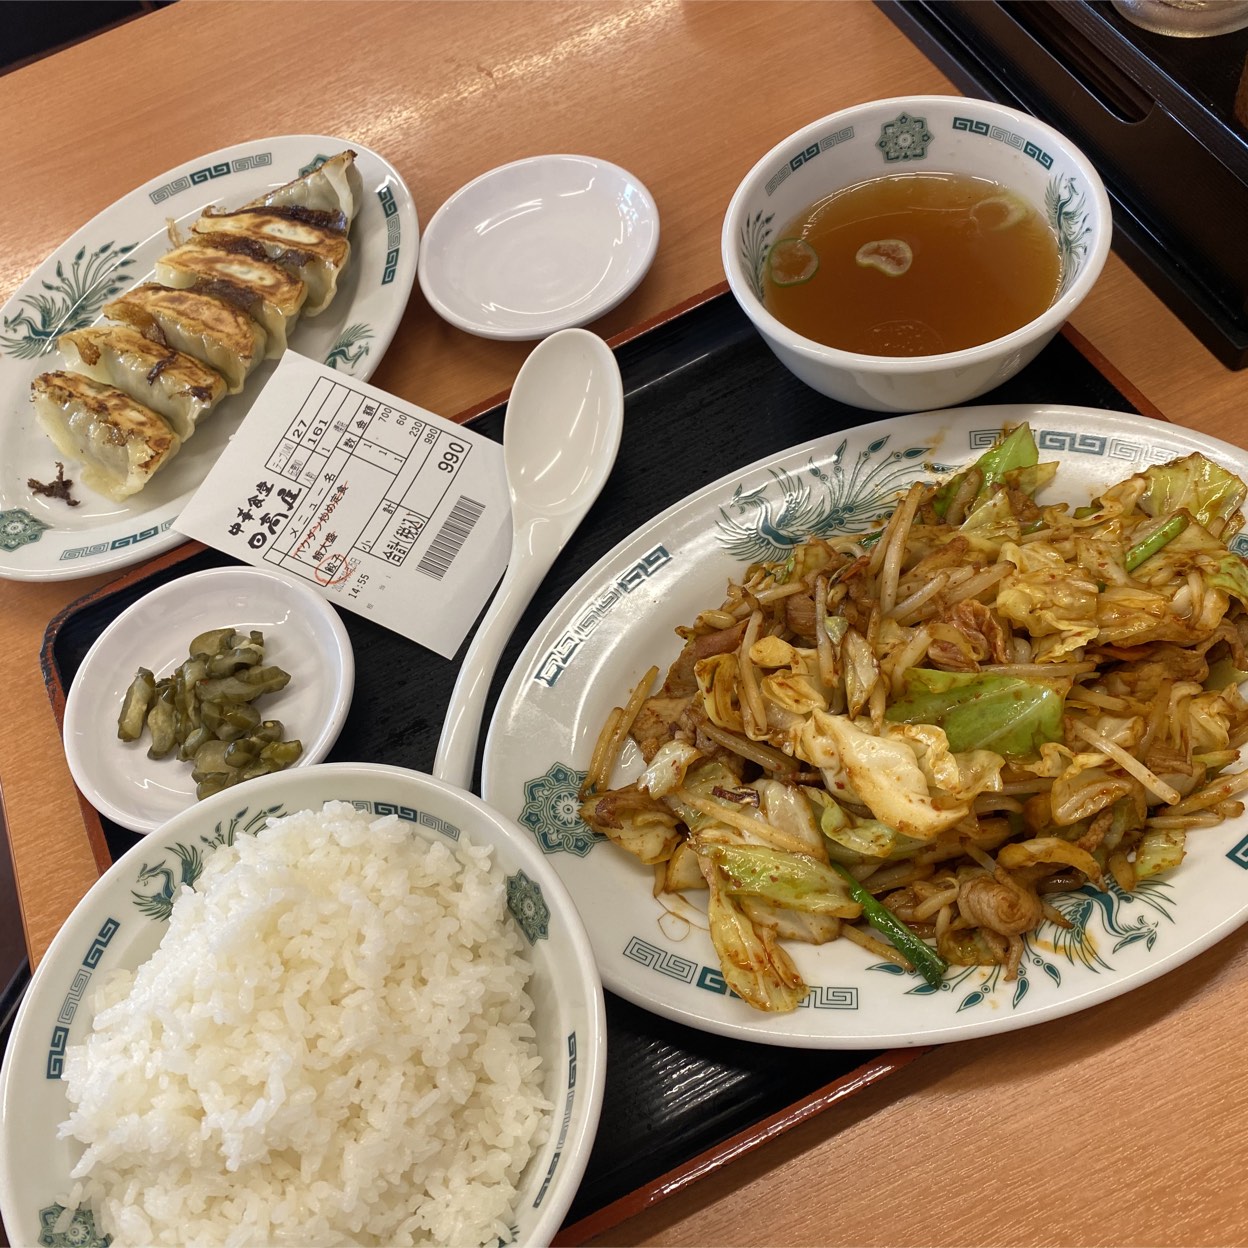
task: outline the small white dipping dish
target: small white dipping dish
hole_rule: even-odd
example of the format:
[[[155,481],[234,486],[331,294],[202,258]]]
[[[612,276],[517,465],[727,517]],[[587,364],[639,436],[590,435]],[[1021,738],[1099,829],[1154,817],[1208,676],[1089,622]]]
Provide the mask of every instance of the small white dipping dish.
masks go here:
[[[287,739],[299,739],[304,746],[296,768],[321,761],[335,742],[349,709],[354,686],[354,657],[349,638],[336,610],[312,589],[278,571],[234,566],[206,570],[173,580],[147,594],[119,615],[99,636],[82,661],[67,695],[62,737],[70,770],[76,785],[101,814],[136,833],[149,833],[196,802],[191,764],[178,760],[175,753],[154,761],[146,755],[151,740],[146,730],[138,742],[122,742],[117,735],[117,722],[125,694],[140,666],[150,669],[158,679],[170,673],[188,657],[188,643],[205,630],[230,626],[244,632],[255,628],[264,634],[264,661],[291,673],[286,688],[264,696],[257,705],[263,718],[281,720]]]
[[[652,196],[637,178],[612,163],[580,155],[544,155],[513,162],[481,175],[456,192],[432,217],[421,240],[418,279],[427,301],[441,317],[466,332],[497,340],[539,339],[561,329],[585,325],[615,307],[637,287],[654,259],[659,237],[658,215]]]

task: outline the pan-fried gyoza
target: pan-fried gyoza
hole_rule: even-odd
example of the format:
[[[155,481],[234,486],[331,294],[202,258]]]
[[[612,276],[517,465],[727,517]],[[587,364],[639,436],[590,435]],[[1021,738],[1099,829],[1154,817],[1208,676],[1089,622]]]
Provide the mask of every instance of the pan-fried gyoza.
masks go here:
[[[193,433],[226,393],[237,394],[263,359],[280,357],[301,315],[314,316],[330,304],[350,254],[349,230],[362,196],[354,151],[347,150],[229,214],[209,208],[192,226],[192,236],[155,261],[155,281],[142,283],[106,303],[104,324],[63,334],[57,341],[70,371],[43,373],[31,384],[37,422],[62,454],[82,462],[84,484],[118,502],[139,491]]]
[[[774,1012],[794,1009],[807,990],[782,942],[851,940],[938,983],[949,964],[999,966],[1013,979],[1029,935],[1045,921],[1067,925],[1050,895],[1086,885],[1125,890],[1180,865],[1189,836],[1242,812],[1248,773],[1229,771],[1248,735],[1248,705],[1239,689],[1248,676],[1248,563],[1227,546],[1241,527],[1245,484],[1199,453],[1136,473],[1083,506],[1037,502],[1058,466],[1039,462],[1031,431],[1020,425],[969,468],[942,482],[913,484],[882,528],[868,536],[807,540],[782,562],[752,564],[722,602],[677,631],[686,643],[659,690],[654,667],[602,728],[582,793],[585,823],[655,869],[655,892],[702,895],[726,982],[749,1005]],[[609,787],[621,750],[631,736],[645,769],[626,787]]]

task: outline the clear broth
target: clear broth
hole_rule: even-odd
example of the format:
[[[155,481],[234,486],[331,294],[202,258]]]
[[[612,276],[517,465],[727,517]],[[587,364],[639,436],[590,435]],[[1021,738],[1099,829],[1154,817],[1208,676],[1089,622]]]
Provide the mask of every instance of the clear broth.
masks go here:
[[[869,180],[820,200],[791,222],[771,249],[764,277],[764,306],[786,326],[805,337],[835,348],[871,355],[912,356],[956,351],[985,343],[1022,327],[1050,306],[1058,289],[1062,268],[1055,235],[1036,209],[1005,187],[991,181],[954,174],[912,173]]]

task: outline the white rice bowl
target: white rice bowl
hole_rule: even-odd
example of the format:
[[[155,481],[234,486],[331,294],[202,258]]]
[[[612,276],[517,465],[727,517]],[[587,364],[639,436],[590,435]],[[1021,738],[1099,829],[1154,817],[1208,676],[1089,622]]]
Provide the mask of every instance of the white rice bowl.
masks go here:
[[[534,845],[472,796],[400,768],[329,764],[265,778],[188,810],[117,862],[70,917],[29,989],[0,1078],[0,1206],[14,1243],[33,1242],[48,1233],[83,1243],[265,1245],[546,1243],[562,1221],[584,1168],[600,1108],[604,1059],[601,993],[575,911]]]

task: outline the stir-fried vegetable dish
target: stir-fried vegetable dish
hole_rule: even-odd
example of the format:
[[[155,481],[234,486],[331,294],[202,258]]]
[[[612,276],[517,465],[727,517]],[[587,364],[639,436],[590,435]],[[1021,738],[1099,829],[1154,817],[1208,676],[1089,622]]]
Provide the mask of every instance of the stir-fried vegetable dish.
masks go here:
[[[1013,979],[1028,935],[1046,921],[1066,926],[1050,895],[1086,885],[1132,892],[1139,882],[1179,866],[1190,834],[1242,813],[1248,773],[1229,771],[1248,735],[1248,707],[1239,685],[1248,678],[1248,563],[1227,547],[1242,524],[1243,482],[1199,453],[1141,471],[1082,506],[1037,502],[1058,466],[1040,462],[1030,429],[1020,425],[967,469],[942,482],[913,484],[882,528],[867,536],[807,540],[782,562],[751,565],[721,603],[677,631],[686,644],[656,693],[654,667],[602,729],[583,790],[582,819],[655,870],[655,893],[704,897],[710,931],[728,987],[756,1009],[787,1012],[807,990],[782,942],[850,940],[937,983],[950,964],[1000,966]],[[629,736],[645,761],[640,777],[623,788],[608,787]]]

